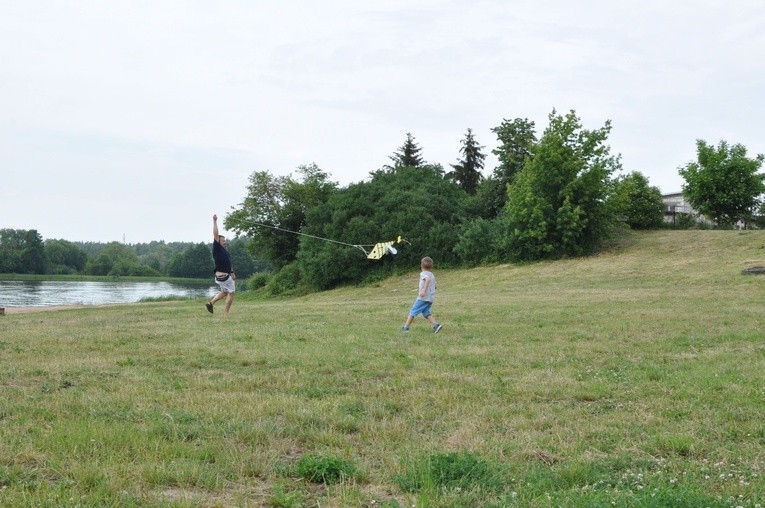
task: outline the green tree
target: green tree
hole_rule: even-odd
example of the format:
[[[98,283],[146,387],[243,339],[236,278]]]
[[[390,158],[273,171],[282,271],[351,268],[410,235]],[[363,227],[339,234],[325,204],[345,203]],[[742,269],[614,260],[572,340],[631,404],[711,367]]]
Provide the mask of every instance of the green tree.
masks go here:
[[[225,218],[224,224],[227,229],[247,234],[253,238],[253,242],[268,260],[276,265],[281,266],[294,260],[297,250],[297,240],[290,235],[271,228],[281,227],[281,213],[285,202],[284,189],[288,178],[275,176],[266,171],[257,171],[250,174],[247,195],[239,206]]]
[[[212,278],[214,270],[214,264],[212,256],[211,246],[204,243],[196,243],[188,247],[183,251],[174,255],[167,267],[168,274],[173,277],[192,278]]]
[[[163,241],[152,241],[148,243],[139,243],[132,246],[138,255],[138,260],[140,264],[146,265],[161,273],[167,273],[167,266],[170,261],[177,253],[181,252],[194,243],[190,242],[172,242],[168,244]]]
[[[343,284],[356,283],[366,278],[381,276],[399,267],[410,269],[419,265],[422,256],[431,255],[441,267],[459,260],[452,250],[457,242],[457,228],[462,216],[461,198],[464,194],[458,187],[444,178],[440,166],[423,166],[418,168],[400,167],[394,172],[381,170],[373,173],[370,181],[353,184],[335,193],[326,204],[317,207],[308,214],[306,233],[335,241],[331,242],[309,237],[302,237],[298,260],[305,282],[316,289],[326,289]],[[351,245],[373,245],[378,242],[396,239],[400,235],[409,239],[411,245],[397,245],[398,255],[385,257],[380,261],[369,261],[363,252]]]
[[[490,176],[482,179],[479,183],[475,194],[466,198],[465,203],[465,216],[467,219],[476,218],[481,218],[490,220],[498,217],[504,209],[506,202],[506,185],[494,176]]]
[[[488,220],[480,217],[464,222],[459,229],[458,241],[454,248],[456,254],[462,262],[470,266],[476,266],[486,263],[492,263],[502,261],[504,254],[501,249],[501,244],[498,240],[502,235],[503,224],[501,220],[497,219]]]
[[[385,166],[385,169],[395,170],[401,167],[420,167],[426,164],[421,154],[421,148],[415,141],[415,139],[410,132],[406,133],[406,138],[405,142],[389,159],[393,162],[393,166]]]
[[[472,129],[468,128],[465,138],[462,142],[462,147],[460,150],[462,157],[457,164],[452,165],[453,170],[453,176],[458,185],[463,188],[467,194],[471,195],[475,194],[482,177],[481,171],[484,166],[484,159],[487,156],[480,151],[485,147],[478,145],[473,134]]]
[[[267,172],[256,172],[251,175],[247,195],[242,203],[226,217],[224,223],[227,229],[235,231],[251,239],[249,251],[278,269],[294,261],[299,247],[299,235],[290,232],[300,233],[306,222],[306,214],[314,207],[327,201],[337,188],[337,184],[329,180],[329,176],[314,164],[300,166],[296,169],[301,179],[293,179],[291,175],[284,177],[276,177]]]
[[[497,212],[504,206],[507,200],[507,185],[512,184],[516,175],[533,156],[533,150],[537,141],[534,122],[524,118],[517,118],[513,120],[504,119],[499,126],[492,128],[498,139],[500,145],[491,152],[498,157],[499,165],[495,168],[492,176],[499,184],[494,191],[497,195],[492,200],[501,204]]]
[[[0,273],[37,274],[44,274],[46,269],[44,243],[40,234],[35,230],[0,229]]]
[[[270,268],[268,264],[258,260],[252,255],[252,250],[248,245],[252,242],[246,238],[238,237],[228,242],[228,248],[232,261],[233,266],[238,280],[242,280],[248,278],[253,274],[257,272],[268,271]]]
[[[26,266],[30,273],[37,274],[44,274],[46,271],[46,263],[44,247],[44,243],[41,235],[35,230],[29,230],[24,234],[25,245],[25,249],[22,255]]]
[[[574,110],[561,117],[553,110],[549,117],[549,125],[541,139],[534,147],[534,156],[516,176],[509,190],[506,212],[509,230],[507,239],[510,257],[519,260],[534,260],[549,257],[580,255],[593,251],[607,236],[614,219],[606,204],[610,185],[610,175],[621,166],[618,157],[611,156],[606,141],[611,129],[610,120],[599,130],[584,130]]]
[[[45,240],[45,253],[47,261],[48,273],[57,274],[64,274],[79,273],[83,271],[87,262],[87,254],[83,249],[71,242],[61,239]]]
[[[753,158],[747,157],[747,149],[741,144],[730,145],[722,140],[716,148],[702,140],[697,140],[697,160],[678,170],[685,181],[682,190],[689,203],[695,210],[708,217],[720,226],[731,226],[739,221],[750,222],[762,202],[761,196],[765,190],[764,176],[758,173],[765,156],[760,154]]]
[[[86,273],[93,275],[105,276],[106,275],[135,275],[133,267],[138,265],[138,257],[134,249],[124,244],[117,242],[110,242],[104,246],[96,256],[88,259],[85,269]]]
[[[77,246],[85,251],[89,259],[98,255],[100,251],[104,249],[107,244],[98,242],[73,242]]]
[[[651,229],[660,227],[663,223],[664,209],[661,192],[657,187],[650,186],[647,178],[639,172],[633,172],[617,178],[613,183],[613,195],[610,200],[614,214],[622,218],[632,229]]]

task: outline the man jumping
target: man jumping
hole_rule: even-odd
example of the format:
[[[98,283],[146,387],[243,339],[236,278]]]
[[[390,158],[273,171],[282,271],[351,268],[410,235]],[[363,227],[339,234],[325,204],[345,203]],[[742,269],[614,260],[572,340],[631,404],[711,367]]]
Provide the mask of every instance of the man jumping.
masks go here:
[[[206,303],[206,308],[210,313],[214,313],[214,303],[226,297],[225,306],[225,313],[228,315],[235,296],[235,274],[232,268],[231,258],[227,249],[227,241],[225,236],[219,234],[217,222],[217,215],[213,214],[213,242],[212,253],[215,263],[215,281],[220,287],[221,291]]]

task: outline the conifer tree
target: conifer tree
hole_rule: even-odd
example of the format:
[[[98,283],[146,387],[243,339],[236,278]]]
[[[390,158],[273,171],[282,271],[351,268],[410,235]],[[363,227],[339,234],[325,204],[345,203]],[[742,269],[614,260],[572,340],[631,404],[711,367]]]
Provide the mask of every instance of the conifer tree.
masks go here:
[[[468,128],[465,138],[462,142],[462,147],[460,151],[463,157],[458,163],[452,165],[454,179],[470,196],[475,194],[479,183],[482,177],[481,170],[484,166],[484,159],[487,156],[480,151],[485,147],[478,145],[472,132],[472,129]]]
[[[388,157],[393,162],[393,166],[387,165],[384,167],[390,170],[394,170],[400,167],[419,167],[425,165],[425,161],[421,155],[421,149],[415,141],[413,135],[409,131],[406,135],[407,137],[405,143],[391,156]]]

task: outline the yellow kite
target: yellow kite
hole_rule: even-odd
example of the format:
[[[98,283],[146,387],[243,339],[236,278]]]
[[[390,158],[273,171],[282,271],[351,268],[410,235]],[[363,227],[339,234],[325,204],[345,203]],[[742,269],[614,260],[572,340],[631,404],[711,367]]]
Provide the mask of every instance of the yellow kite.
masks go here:
[[[400,236],[398,236],[396,240],[386,242],[382,242],[375,244],[371,250],[367,255],[367,258],[373,260],[379,260],[385,255],[389,253],[393,255],[397,254],[397,249],[392,246],[397,243],[407,242],[408,241]]]

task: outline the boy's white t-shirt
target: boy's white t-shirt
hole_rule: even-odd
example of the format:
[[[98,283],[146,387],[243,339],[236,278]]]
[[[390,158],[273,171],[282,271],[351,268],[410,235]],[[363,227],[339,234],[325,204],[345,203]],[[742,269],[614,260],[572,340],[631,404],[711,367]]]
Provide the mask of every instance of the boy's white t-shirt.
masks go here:
[[[429,271],[422,271],[420,274],[418,295],[421,293],[425,285],[425,281],[430,277],[430,283],[424,296],[418,298],[418,299],[429,302],[433,303],[435,298],[436,284],[436,279],[433,273]]]

